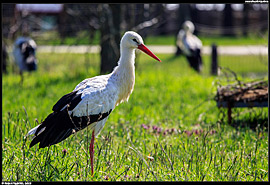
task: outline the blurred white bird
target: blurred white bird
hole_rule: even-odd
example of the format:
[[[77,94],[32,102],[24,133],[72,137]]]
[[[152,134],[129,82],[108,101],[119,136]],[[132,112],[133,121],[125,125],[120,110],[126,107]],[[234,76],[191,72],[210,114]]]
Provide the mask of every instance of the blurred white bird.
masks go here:
[[[33,71],[37,70],[37,65],[36,52],[37,46],[34,40],[30,38],[26,37],[19,37],[15,42],[14,44],[13,51],[14,60],[17,65],[19,68],[20,73],[21,77],[21,83],[23,80],[23,72],[26,71]]]
[[[34,134],[32,142],[30,144],[30,148],[39,142],[39,148],[42,148],[56,144],[60,142],[78,131],[90,126],[93,131],[90,146],[90,151],[92,174],[93,175],[94,138],[98,135],[104,126],[109,115],[115,108],[119,104],[124,101],[128,101],[130,94],[132,93],[135,82],[135,49],[139,49],[160,62],[160,59],[153,54],[143,43],[141,36],[134,32],[128,30],[121,39],[120,50],[121,55],[118,64],[110,74],[98,76],[86,79],[79,83],[72,92],[63,96],[52,108],[53,112],[39,125],[29,131],[28,135]]]
[[[181,51],[186,57],[191,67],[195,69],[196,71],[200,72],[202,68],[202,62],[201,53],[202,43],[200,39],[194,35],[193,34],[195,28],[193,23],[190,21],[185,21],[183,24],[182,28],[179,32],[177,36],[177,45],[180,49]]]

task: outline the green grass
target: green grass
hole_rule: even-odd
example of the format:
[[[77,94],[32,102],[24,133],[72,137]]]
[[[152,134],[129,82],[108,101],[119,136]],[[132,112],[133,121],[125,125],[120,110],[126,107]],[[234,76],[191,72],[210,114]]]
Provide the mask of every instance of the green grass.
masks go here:
[[[46,54],[38,53],[39,64],[37,73],[25,74],[24,85],[19,85],[20,79],[19,75],[10,73],[3,76],[2,135],[2,181],[165,181],[268,181],[268,136],[266,127],[268,114],[267,108],[241,109],[233,110],[233,115],[235,126],[228,125],[225,110],[219,110],[213,100],[216,90],[216,83],[220,78],[209,75],[210,62],[210,56],[204,56],[204,71],[200,76],[189,67],[184,57],[174,57],[170,55],[158,55],[163,62],[156,62],[144,54],[137,55],[136,68],[136,81],[134,90],[128,102],[120,105],[113,111],[101,133],[96,140],[94,165],[95,173],[92,178],[88,149],[91,135],[88,129],[79,132],[60,143],[49,148],[40,149],[36,146],[29,149],[30,138],[24,138],[28,131],[36,125],[35,118],[40,122],[51,112],[51,108],[61,96],[72,91],[79,82],[86,78],[98,75],[99,67],[99,55],[95,54],[84,55],[78,54]],[[245,81],[260,77],[267,78],[268,66],[259,58],[255,56],[220,56],[219,64],[224,67],[229,67],[237,73],[240,79]],[[177,131],[163,135],[164,130],[173,128]],[[152,129],[153,125],[161,128],[163,132],[159,133]],[[150,129],[144,129],[141,124],[150,125]],[[256,124],[251,129],[250,124]],[[61,151],[67,150],[66,155]]]

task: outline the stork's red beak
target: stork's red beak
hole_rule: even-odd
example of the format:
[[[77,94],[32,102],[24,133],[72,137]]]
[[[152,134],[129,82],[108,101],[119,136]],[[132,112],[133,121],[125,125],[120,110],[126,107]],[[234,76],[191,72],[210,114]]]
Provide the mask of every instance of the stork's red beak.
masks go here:
[[[138,44],[138,49],[139,49],[147,54],[153,58],[159,61],[160,63],[161,61],[161,60],[147,48],[144,44],[140,44],[139,46]]]

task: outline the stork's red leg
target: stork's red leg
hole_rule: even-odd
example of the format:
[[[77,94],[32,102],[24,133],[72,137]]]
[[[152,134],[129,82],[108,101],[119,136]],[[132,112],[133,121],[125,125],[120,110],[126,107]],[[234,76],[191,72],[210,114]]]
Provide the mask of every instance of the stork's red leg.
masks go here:
[[[95,138],[94,134],[94,130],[93,129],[92,136],[89,148],[90,157],[91,163],[91,171],[93,177],[93,164],[94,150],[94,138]]]

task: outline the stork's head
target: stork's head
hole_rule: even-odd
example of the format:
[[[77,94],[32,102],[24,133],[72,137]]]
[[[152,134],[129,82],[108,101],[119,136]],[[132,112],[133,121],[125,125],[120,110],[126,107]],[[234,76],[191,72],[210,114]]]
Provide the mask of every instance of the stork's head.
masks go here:
[[[184,25],[182,26],[186,33],[187,32],[193,33],[195,28],[194,24],[190,21],[186,21],[182,24]]]
[[[144,45],[143,40],[141,36],[135,32],[131,31],[129,31],[125,33],[121,40],[121,47],[123,47],[133,49],[138,49],[144,52],[153,58],[161,62],[161,60],[154,54]]]

